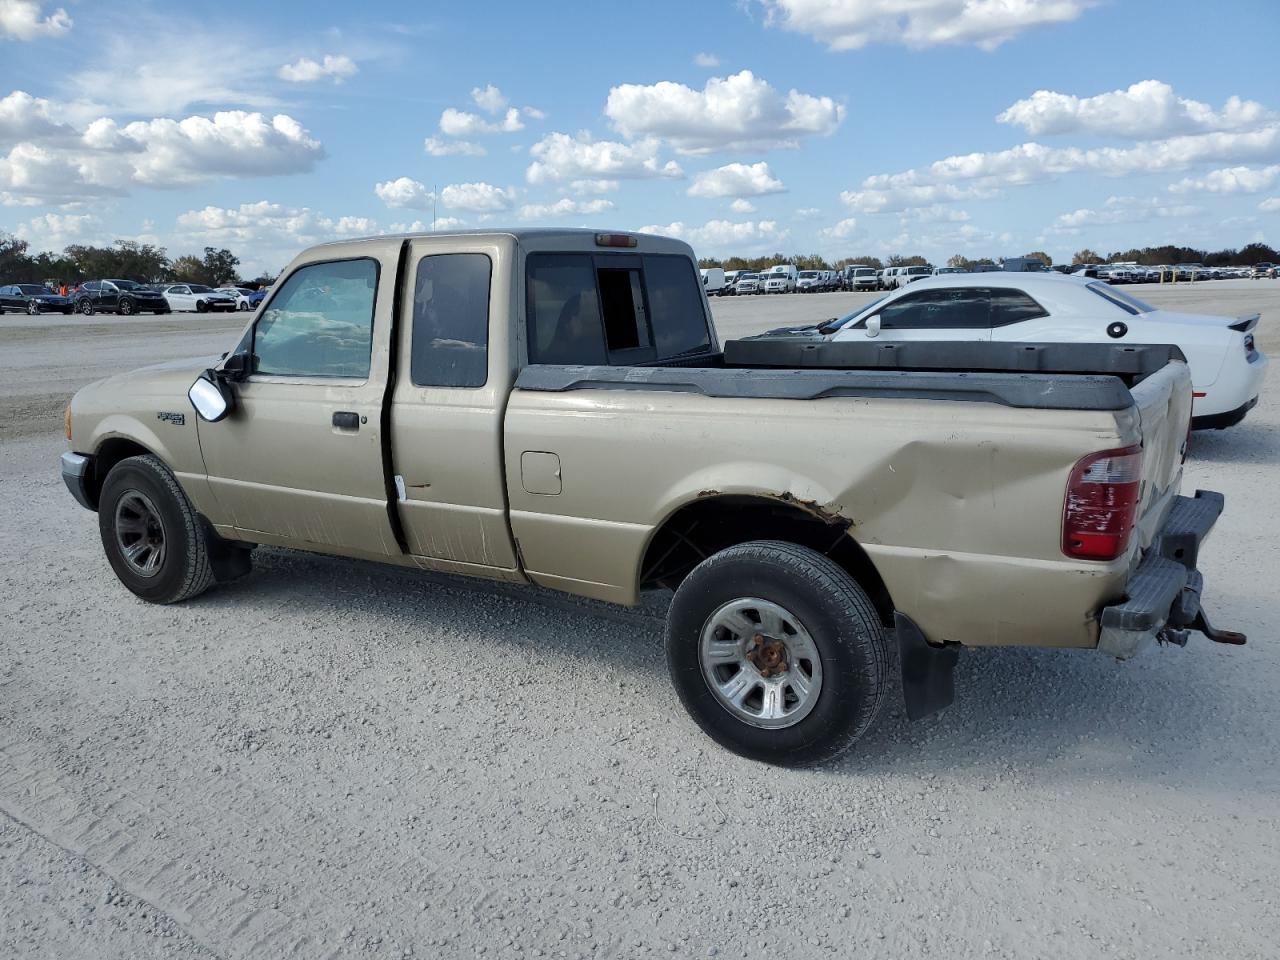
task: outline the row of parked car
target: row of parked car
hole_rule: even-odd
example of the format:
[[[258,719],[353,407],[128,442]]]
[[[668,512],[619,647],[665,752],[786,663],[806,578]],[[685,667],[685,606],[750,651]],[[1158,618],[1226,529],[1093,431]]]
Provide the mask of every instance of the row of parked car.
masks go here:
[[[0,314],[12,310],[35,315],[46,312],[77,313],[85,315],[107,312],[128,316],[146,312],[156,313],[187,312],[228,312],[254,310],[265,296],[265,291],[232,285],[215,288],[203,284],[185,283],[150,285],[124,279],[87,280],[63,293],[41,284],[12,284],[0,287]]]
[[[799,270],[792,264],[779,264],[761,272],[707,268],[701,270],[703,284],[709,296],[728,296],[771,293],[808,293],[855,290],[892,291],[929,276],[992,272],[1013,273],[1053,272],[1101,280],[1114,284],[1195,281],[1246,278],[1274,278],[1280,275],[1280,266],[1266,262],[1247,267],[1206,267],[1198,263],[1148,266],[1131,263],[1045,266],[1041,260],[1033,258],[1009,258],[1001,264],[978,264],[968,267],[899,266],[877,269],[861,264],[848,265],[838,270]]]

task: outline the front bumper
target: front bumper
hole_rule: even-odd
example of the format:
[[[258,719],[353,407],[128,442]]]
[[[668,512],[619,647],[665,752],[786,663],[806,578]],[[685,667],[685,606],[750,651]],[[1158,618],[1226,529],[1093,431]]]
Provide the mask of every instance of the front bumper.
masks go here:
[[[61,468],[62,478],[69,491],[79,504],[92,512],[98,508],[89,493],[89,481],[93,471],[93,461],[91,457],[71,452],[66,452],[61,455]]]
[[[1197,568],[1198,550],[1224,508],[1225,497],[1218,492],[1198,490],[1195,497],[1176,497],[1163,527],[1156,536],[1126,585],[1126,597],[1122,602],[1102,608],[1100,616],[1099,650],[1121,659],[1132,657],[1156,640],[1185,644],[1189,630],[1197,630],[1220,642],[1244,643],[1243,635],[1214,630],[1210,625],[1201,606],[1203,579]]]

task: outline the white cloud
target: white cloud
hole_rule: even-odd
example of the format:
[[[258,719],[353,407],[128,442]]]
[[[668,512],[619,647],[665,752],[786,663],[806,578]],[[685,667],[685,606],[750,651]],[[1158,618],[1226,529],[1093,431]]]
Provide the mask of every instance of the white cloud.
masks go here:
[[[487,134],[516,132],[523,129],[524,125],[520,118],[520,111],[515,108],[509,108],[500,122],[494,123],[487,121],[479,115],[449,107],[442,112],[439,123],[440,131],[448,136],[464,138]]]
[[[494,212],[508,210],[512,205],[515,195],[514,189],[503,189],[484,182],[447,185],[441,192],[441,201],[445,207],[474,212]]]
[[[157,186],[168,186],[197,182],[219,176],[265,176],[309,171],[317,160],[324,156],[323,148],[297,120],[281,113],[269,119],[259,112],[222,111],[210,118],[196,115],[179,121],[164,119],[134,122],[117,128],[112,120],[96,126],[104,140],[115,134],[134,152],[128,154],[135,182]]]
[[[693,59],[693,63],[697,66],[707,68],[714,68],[720,66],[721,62],[720,58],[714,54],[706,52],[698,52]]]
[[[573,137],[563,133],[549,134],[529,149],[534,161],[526,170],[526,179],[533,184],[585,179],[610,179],[683,178],[683,170],[673,161],[661,162],[658,157],[660,144],[656,139],[648,138],[628,144],[611,141],[597,141],[584,131]]]
[[[1169,186],[1169,191],[1175,193],[1197,192],[1226,193],[1255,193],[1266,189],[1280,177],[1280,164],[1259,168],[1252,168],[1241,166],[1214,170],[1199,178],[1185,178]]]
[[[1280,197],[1274,197],[1265,199],[1258,204],[1258,209],[1263,212],[1280,212]]]
[[[286,64],[280,67],[277,74],[283,80],[294,83],[312,83],[329,78],[337,85],[359,72],[356,63],[346,54],[339,55],[325,55],[320,62],[304,56],[291,64]]]
[[[61,6],[46,16],[42,10],[42,5],[34,0],[0,0],[0,39],[13,39],[27,41],[43,37],[56,37],[64,35],[72,28],[73,20]]]
[[[1075,20],[1095,0],[912,0],[908,4],[898,0],[761,0],[766,9],[766,23],[807,35],[837,51],[857,49],[874,42],[903,44],[915,48],[946,44],[972,44],[990,50],[1033,27]]]
[[[1101,209],[1083,208],[1058,216],[1050,228],[1050,232],[1074,234],[1086,227],[1147,222],[1153,219],[1181,219],[1195,216],[1203,212],[1201,208],[1185,204],[1170,205],[1157,198],[1143,199],[1124,196],[1113,196],[1108,198]]]
[[[370,235],[378,232],[378,223],[370,218],[347,216],[334,218],[316,212],[306,207],[294,208],[263,200],[228,208],[209,206],[180,214],[176,222],[178,238],[183,242],[232,247],[245,263],[244,269],[249,272],[265,269],[278,270],[301,249],[324,241]]]
[[[619,181],[607,179],[583,179],[573,181],[569,186],[576,192],[581,193],[600,194],[617,191],[620,187]]]
[[[435,196],[421,182],[403,176],[393,180],[375,184],[374,192],[388,208],[430,209]]]
[[[841,199],[850,207],[865,212],[900,210],[954,200],[987,198],[998,194],[1003,187],[1026,185],[1067,174],[1084,172],[1116,177],[1178,170],[1204,163],[1280,159],[1280,122],[1249,131],[1196,134],[1142,142],[1123,148],[1048,147],[1034,142],[1021,144],[1005,150],[952,156],[925,167],[898,173],[866,177],[859,190],[842,192]]]
[[[821,238],[828,240],[847,240],[857,235],[858,219],[850,217],[841,220],[831,226],[819,231]]]
[[[34,97],[19,89],[0,99],[0,146],[25,141],[34,141],[58,138],[74,139],[78,133],[69,125],[53,118],[54,107],[49,100]]]
[[[134,185],[167,187],[196,183],[221,177],[255,177],[308,171],[324,154],[323,147],[295,119],[283,114],[269,119],[260,114],[226,110],[210,117],[194,116],[177,121],[168,118],[134,122],[121,126],[107,117],[91,123],[78,140],[68,140],[62,132],[44,142],[22,141],[0,158],[0,203],[12,206],[70,202],[110,194],[123,195]]]
[[[517,215],[523,220],[540,220],[568,216],[585,216],[596,215],[613,210],[614,206],[612,201],[600,198],[584,201],[566,197],[549,204],[528,204],[521,207]]]
[[[703,153],[733,149],[772,149],[798,146],[799,137],[830,134],[842,123],[846,109],[828,96],[817,97],[792,90],[785,96],[747,69],[726,78],[710,78],[701,91],[668,80],[651,85],[624,84],[611,88],[604,110],[615,128],[627,138],[652,137],[664,138],[684,153]]]
[[[812,220],[818,218],[821,214],[821,209],[814,207],[807,207],[803,208],[798,208],[794,213],[795,218],[799,220]]]
[[[748,214],[755,213],[757,209],[753,203],[745,199],[739,198],[731,201],[730,208],[733,212],[741,214]]]
[[[762,161],[751,165],[733,163],[711,170],[698,173],[687,192],[689,196],[708,198],[761,196],[785,191],[782,181],[774,177],[767,162]]]
[[[393,223],[388,227],[389,233],[414,233],[450,230],[465,226],[465,221],[455,217],[440,217],[435,220],[434,224],[420,220],[415,220],[410,223]]]
[[[773,249],[789,237],[789,231],[770,220],[735,222],[719,219],[709,221],[701,227],[689,226],[679,221],[664,225],[648,225],[639,228],[638,232],[674,237],[686,241],[700,253],[721,254],[747,253]]]
[[[424,142],[424,149],[429,155],[438,157],[459,155],[474,156],[484,156],[487,152],[484,147],[476,143],[460,140],[449,141],[434,137],[427,137]]]
[[[497,114],[507,107],[509,100],[494,84],[489,84],[482,88],[472,88],[471,95],[473,102],[481,109],[490,114]]]
[[[1030,98],[1017,101],[997,117],[998,122],[1022,127],[1031,136],[1062,134],[1112,135],[1132,139],[1155,138],[1191,133],[1239,130],[1254,126],[1274,116],[1259,103],[1231,96],[1218,112],[1205,103],[1177,96],[1169,84],[1155,80],[1144,80],[1124,89],[1084,98],[1045,90],[1036,91]]]
[[[92,243],[105,239],[101,234],[99,218],[92,214],[68,214],[48,213],[19,224],[14,230],[14,234],[30,243],[34,250],[60,250],[73,243]]]

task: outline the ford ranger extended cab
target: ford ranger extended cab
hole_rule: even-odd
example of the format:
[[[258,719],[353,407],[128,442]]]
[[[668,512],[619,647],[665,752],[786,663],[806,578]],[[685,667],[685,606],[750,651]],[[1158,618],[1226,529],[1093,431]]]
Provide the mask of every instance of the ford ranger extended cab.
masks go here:
[[[952,669],[960,646],[1011,645],[1088,648],[1124,659],[1155,640],[1185,643],[1190,629],[1233,643],[1244,638],[1211,628],[1201,609],[1197,551],[1224,504],[1219,493],[1179,496],[1192,398],[1187,366],[1174,346],[820,343],[784,338],[719,343],[691,248],[665,237],[563,230],[496,230],[373,238],[315,246],[292,262],[228,354],[123,373],[81,389],[69,403],[62,475],[74,497],[96,513],[107,559],[124,586],[148,602],[175,603],[249,571],[254,546],[271,545],[550,588],[621,604],[636,604],[645,588],[673,589],[665,644],[675,688],[694,720],[716,741],[746,756],[781,764],[818,763],[851,745],[874,719],[887,690],[888,643],[897,643],[908,715],[921,716],[952,701]]]

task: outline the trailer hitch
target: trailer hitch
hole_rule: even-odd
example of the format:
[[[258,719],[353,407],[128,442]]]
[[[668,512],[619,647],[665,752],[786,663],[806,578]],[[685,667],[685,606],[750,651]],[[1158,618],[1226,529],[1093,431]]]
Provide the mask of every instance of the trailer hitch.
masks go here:
[[[1190,625],[1190,629],[1197,630],[1214,642],[1232,645],[1244,645],[1248,639],[1243,633],[1215,628],[1211,625],[1204,611],[1201,607]]]

